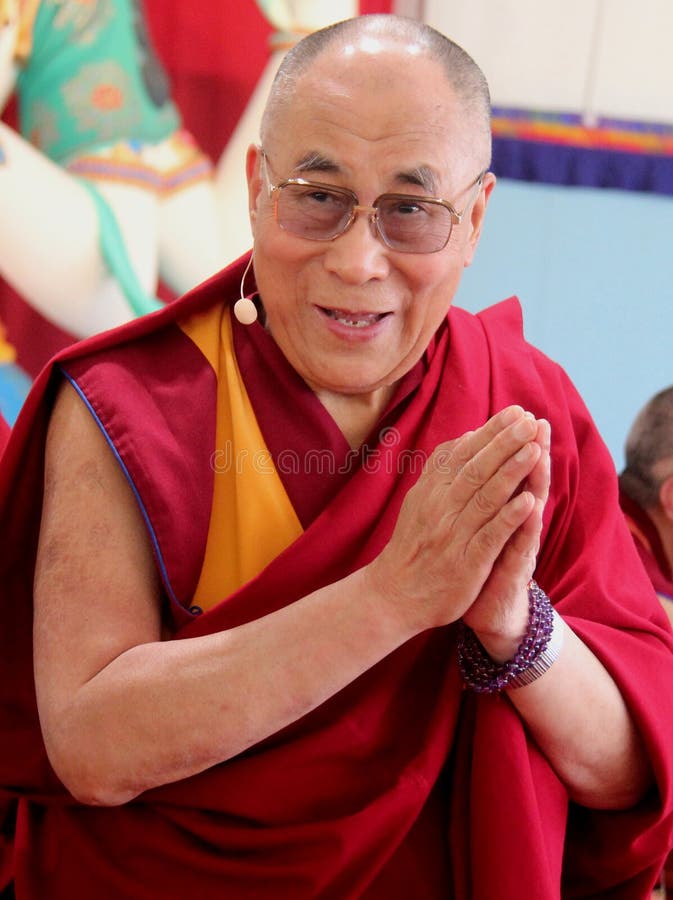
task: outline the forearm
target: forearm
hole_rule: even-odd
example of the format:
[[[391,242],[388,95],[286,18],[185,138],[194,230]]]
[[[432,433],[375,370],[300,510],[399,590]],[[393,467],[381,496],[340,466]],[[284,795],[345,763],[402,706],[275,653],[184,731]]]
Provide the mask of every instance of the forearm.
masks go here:
[[[508,691],[507,695],[519,712],[527,727],[576,802],[592,808],[618,809],[629,807],[639,800],[652,781],[652,774],[644,746],[617,686],[611,676],[596,657],[565,623],[559,624],[565,631],[559,658],[544,675],[530,685]]]
[[[261,619],[221,633],[190,639],[140,644],[122,653],[75,691],[64,707],[52,710],[43,724],[47,748],[57,773],[77,798],[89,803],[112,805],[126,802],[145,790],[189,776],[232,757],[311,711],[412,636],[367,592],[361,571]]]

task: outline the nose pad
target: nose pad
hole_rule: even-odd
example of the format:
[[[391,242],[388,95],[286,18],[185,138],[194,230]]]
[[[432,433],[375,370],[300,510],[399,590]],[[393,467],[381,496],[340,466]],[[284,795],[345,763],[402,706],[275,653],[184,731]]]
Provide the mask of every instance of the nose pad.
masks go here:
[[[366,214],[367,219],[371,233],[374,238],[379,240],[385,245],[385,241],[379,225],[378,212],[377,207],[358,206],[354,207],[350,222],[346,229],[347,231],[354,226],[358,218],[362,214]]]
[[[380,234],[376,215],[377,209],[370,207],[357,207],[347,229],[342,233],[341,240],[331,241],[324,255],[325,266],[328,270],[335,273],[347,284],[362,284],[370,280],[385,278],[389,271],[385,242]],[[358,223],[359,213],[366,215],[366,222]],[[369,227],[373,241],[366,237],[366,227]]]
[[[373,236],[385,244],[385,241],[381,230],[379,217],[378,214],[378,209],[375,209],[369,214],[368,219]]]

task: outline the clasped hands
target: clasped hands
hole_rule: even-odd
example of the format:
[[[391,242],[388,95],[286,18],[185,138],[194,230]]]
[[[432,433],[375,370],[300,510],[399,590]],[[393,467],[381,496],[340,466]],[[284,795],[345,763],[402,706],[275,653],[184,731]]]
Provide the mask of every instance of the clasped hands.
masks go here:
[[[542,517],[550,486],[550,424],[515,405],[499,411],[482,426],[436,448],[415,485],[410,489],[402,505],[391,540],[368,568],[367,579],[386,605],[412,634],[461,619],[474,630],[487,651],[498,662],[513,656],[528,622],[527,584],[534,572],[542,527]]]

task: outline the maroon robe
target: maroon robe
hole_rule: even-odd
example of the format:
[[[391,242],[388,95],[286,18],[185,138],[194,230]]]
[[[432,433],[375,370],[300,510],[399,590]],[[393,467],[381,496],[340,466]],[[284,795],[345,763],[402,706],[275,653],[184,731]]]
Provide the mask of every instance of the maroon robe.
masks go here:
[[[474,695],[462,689],[456,663],[454,626],[429,631],[410,641],[310,714],[233,759],[190,778],[147,792],[123,807],[105,809],[78,805],[61,785],[47,762],[35,709],[30,632],[31,581],[39,518],[44,433],[56,380],[43,372],[17,423],[0,471],[0,583],[4,585],[0,658],[0,786],[20,800],[16,845],[17,886],[24,898],[182,898],[186,897],[328,898],[506,900],[588,897],[646,898],[667,853],[672,825],[673,636],[640,563],[618,506],[615,469],[587,411],[563,371],[523,340],[518,305],[511,300],[475,317],[455,307],[377,428],[365,456],[307,485],[286,472],[284,486],[306,531],[255,578],[205,614],[191,609],[191,597],[202,563],[212,489],[215,377],[210,365],[175,323],[198,310],[234,301],[244,259],[164,310],[63,352],[57,361],[91,407],[133,485],[147,523],[177,639],[211,633],[259,617],[359,568],[380,551],[392,532],[402,498],[419,473],[410,461],[482,422],[507,404],[518,403],[552,423],[552,479],[536,576],[568,623],[599,657],[619,685],[647,748],[657,785],[632,811],[602,812],[575,806],[506,697]],[[307,445],[347,453],[343,437],[261,328],[235,326],[236,354],[261,430],[278,465],[282,447],[273,437],[282,427],[283,445],[301,453]]]
[[[10,426],[0,413],[0,455],[1,455],[9,438],[10,430]]]
[[[673,602],[673,572],[669,563],[656,526],[648,514],[621,489],[620,494],[620,504],[624,513],[638,552],[656,592]]]

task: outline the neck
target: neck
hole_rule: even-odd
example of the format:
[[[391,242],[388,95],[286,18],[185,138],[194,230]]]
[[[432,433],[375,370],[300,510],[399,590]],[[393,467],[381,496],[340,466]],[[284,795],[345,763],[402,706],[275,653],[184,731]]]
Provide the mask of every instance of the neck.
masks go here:
[[[341,430],[352,449],[356,449],[360,447],[381,417],[389,403],[395,389],[395,385],[380,388],[373,392],[366,394],[350,395],[317,390],[316,394]]]

